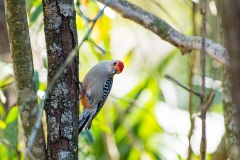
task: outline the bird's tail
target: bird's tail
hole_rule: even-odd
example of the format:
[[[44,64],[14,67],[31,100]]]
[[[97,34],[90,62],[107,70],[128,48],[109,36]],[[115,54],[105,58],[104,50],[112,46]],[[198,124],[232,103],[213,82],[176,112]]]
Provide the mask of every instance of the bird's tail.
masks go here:
[[[83,129],[90,129],[92,120],[94,116],[95,110],[87,109],[83,109],[83,110],[79,119],[79,135]]]
[[[83,118],[82,119],[82,115],[79,120],[79,128],[78,126],[79,130],[79,135],[84,128],[88,121],[90,117],[90,116]]]

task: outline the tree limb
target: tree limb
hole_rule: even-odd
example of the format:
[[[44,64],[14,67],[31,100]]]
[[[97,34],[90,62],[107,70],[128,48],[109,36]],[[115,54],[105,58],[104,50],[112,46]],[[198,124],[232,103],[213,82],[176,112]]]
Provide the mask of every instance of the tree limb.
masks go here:
[[[201,37],[195,36],[187,36],[183,34],[182,34],[173,28],[163,20],[160,18],[156,16],[125,0],[111,0],[109,4],[110,9],[111,8],[122,15],[122,17],[132,20],[137,23],[150,30],[156,34],[161,38],[166,41],[179,48],[183,54],[190,53],[190,51],[195,50],[201,50],[201,46],[202,41]],[[209,53],[208,54],[219,62],[225,65],[228,65],[229,61],[229,57],[228,52],[224,47],[217,43],[211,40],[206,38],[205,41],[206,53]],[[106,0],[96,0],[104,4],[108,1]]]

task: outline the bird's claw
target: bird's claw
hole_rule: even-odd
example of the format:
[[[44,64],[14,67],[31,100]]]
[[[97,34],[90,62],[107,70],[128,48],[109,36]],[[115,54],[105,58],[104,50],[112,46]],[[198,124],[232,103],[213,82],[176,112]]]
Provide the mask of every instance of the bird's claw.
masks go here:
[[[86,92],[82,84],[82,82],[79,82],[80,85],[83,92],[85,92],[86,95]]]

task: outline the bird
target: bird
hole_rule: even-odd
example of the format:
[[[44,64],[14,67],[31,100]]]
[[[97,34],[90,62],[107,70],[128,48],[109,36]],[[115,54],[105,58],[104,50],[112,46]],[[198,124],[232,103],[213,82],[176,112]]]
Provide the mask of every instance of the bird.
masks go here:
[[[83,129],[89,130],[91,127],[92,121],[96,116],[99,112],[103,106],[111,90],[113,81],[113,78],[115,74],[119,74],[123,71],[124,65],[123,61],[117,60],[105,60],[100,62],[90,69],[86,75],[85,76],[82,82],[80,82],[81,91],[81,95],[80,102],[83,108],[79,119],[79,135]]]

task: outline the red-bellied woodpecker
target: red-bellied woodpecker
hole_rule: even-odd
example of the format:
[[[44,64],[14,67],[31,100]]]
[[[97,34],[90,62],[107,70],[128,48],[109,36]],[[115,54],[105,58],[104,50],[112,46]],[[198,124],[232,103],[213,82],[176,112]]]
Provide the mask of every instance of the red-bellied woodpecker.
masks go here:
[[[117,74],[121,73],[124,67],[124,63],[118,60],[111,60],[109,61],[103,61],[99,63],[92,68],[90,70],[86,75],[83,80],[81,84],[80,82],[82,92],[81,94],[81,98],[80,102],[83,107],[81,115],[79,119],[79,133],[84,129],[90,129],[92,121],[101,109],[103,106],[110,92],[112,86],[113,80],[114,75]]]

